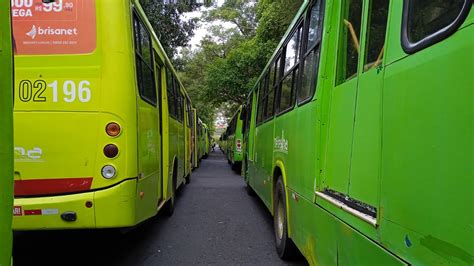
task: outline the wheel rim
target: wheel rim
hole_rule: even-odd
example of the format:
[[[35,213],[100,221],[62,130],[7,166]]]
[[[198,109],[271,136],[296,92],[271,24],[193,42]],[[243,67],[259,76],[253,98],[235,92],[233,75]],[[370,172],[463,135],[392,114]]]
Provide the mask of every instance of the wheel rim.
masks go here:
[[[277,227],[276,225],[277,236],[280,240],[281,239],[283,238],[284,220],[284,212],[282,198],[280,197],[279,196],[277,210],[276,216],[277,214]]]

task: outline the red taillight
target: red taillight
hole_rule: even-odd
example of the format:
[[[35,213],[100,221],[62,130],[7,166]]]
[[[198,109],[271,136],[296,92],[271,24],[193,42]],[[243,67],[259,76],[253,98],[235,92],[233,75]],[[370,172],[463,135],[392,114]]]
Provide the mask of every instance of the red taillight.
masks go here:
[[[239,147],[240,149],[241,145],[241,141],[239,138],[237,141],[237,147]]]
[[[107,135],[112,136],[110,137],[115,137],[119,135],[121,131],[121,129],[120,125],[114,122],[112,122],[108,124],[107,123],[106,130]]]
[[[117,156],[119,151],[117,146],[114,144],[109,144],[105,146],[103,151],[105,156],[109,158],[115,158]]]

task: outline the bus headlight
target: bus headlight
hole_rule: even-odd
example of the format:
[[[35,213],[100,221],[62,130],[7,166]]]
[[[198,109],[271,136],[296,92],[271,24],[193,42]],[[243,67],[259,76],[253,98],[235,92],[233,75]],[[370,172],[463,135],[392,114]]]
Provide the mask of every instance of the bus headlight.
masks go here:
[[[115,177],[116,173],[116,171],[115,167],[111,166],[112,165],[107,165],[103,167],[101,172],[103,177],[107,179],[111,179],[111,178]]]

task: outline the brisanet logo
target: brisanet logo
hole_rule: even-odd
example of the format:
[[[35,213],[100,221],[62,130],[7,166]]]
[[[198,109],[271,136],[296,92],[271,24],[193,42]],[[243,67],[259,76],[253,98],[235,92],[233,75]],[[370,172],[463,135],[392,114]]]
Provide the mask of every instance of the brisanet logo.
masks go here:
[[[37,32],[36,26],[34,25],[33,25],[31,30],[27,33],[25,34],[28,36],[32,38],[33,39],[35,39]]]
[[[36,27],[36,25],[33,25],[30,31],[25,34],[33,39],[35,39],[37,35],[42,36],[77,36],[78,32],[77,28],[59,28],[45,27],[47,28],[41,27]]]

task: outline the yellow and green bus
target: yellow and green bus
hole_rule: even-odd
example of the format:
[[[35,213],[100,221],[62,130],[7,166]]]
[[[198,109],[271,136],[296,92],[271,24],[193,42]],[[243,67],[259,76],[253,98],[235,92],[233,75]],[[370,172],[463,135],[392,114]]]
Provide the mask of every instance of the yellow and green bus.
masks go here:
[[[236,171],[240,171],[242,164],[243,152],[242,148],[243,144],[242,125],[243,125],[241,116],[242,110],[242,106],[240,106],[231,118],[226,131],[227,142],[225,146],[227,151],[225,153],[228,161],[231,165],[232,169]]]
[[[13,68],[12,39],[10,9],[10,1],[4,1],[0,3],[0,237],[0,265],[11,265],[12,239],[12,213],[13,199],[13,99]]]
[[[207,159],[209,152],[209,131],[207,125],[204,123],[202,121],[198,116],[197,119],[197,146],[198,163],[203,159]]]
[[[117,228],[134,226],[155,215],[164,208],[170,215],[173,211],[176,189],[183,184],[189,172],[190,159],[187,155],[190,132],[186,112],[191,104],[186,93],[144,13],[138,0],[99,1],[95,0],[56,1],[52,3],[26,0],[12,2],[13,26],[16,56],[14,128],[15,128],[15,194],[13,226],[15,230],[70,229],[93,228]]]
[[[197,112],[196,108],[192,107],[191,109],[191,113],[193,120],[193,125],[191,134],[192,154],[191,158],[192,166],[193,169],[199,167],[199,144],[198,146],[199,136],[198,134],[199,128]]]
[[[210,152],[211,146],[211,139],[209,127],[205,123],[203,124],[204,128],[204,158],[207,158]]]
[[[227,149],[227,128],[221,135],[218,142],[220,150],[221,150],[224,155],[226,155]]]
[[[248,158],[247,183],[262,200],[274,217],[276,249],[281,258],[291,257],[296,247],[312,265],[474,265],[473,188],[473,118],[472,97],[474,78],[474,14],[471,0],[405,0],[401,1],[375,0],[349,0],[335,1],[313,0],[304,3],[250,94],[251,104],[247,150]]]

